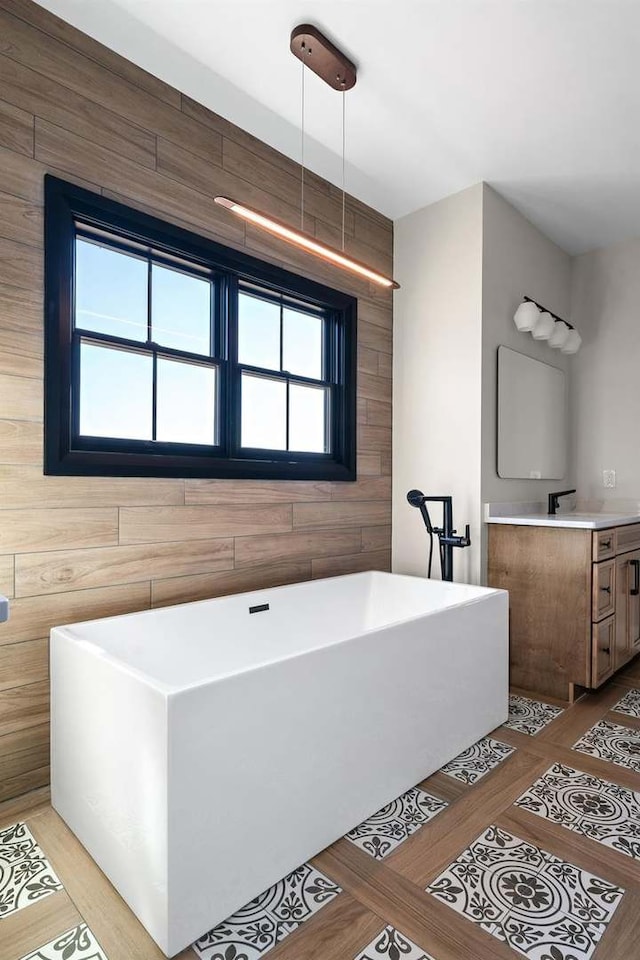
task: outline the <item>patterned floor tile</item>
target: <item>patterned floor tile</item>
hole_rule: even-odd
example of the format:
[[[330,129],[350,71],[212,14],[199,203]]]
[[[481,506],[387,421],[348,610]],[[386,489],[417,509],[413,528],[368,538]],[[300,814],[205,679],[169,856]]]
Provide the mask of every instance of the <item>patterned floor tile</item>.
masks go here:
[[[533,736],[563,712],[562,708],[540,701],[517,695],[509,695],[509,715],[505,726],[525,734]]]
[[[34,838],[24,823],[19,822],[0,831],[0,919],[6,917],[63,887]]]
[[[602,720],[589,730],[574,744],[573,749],[619,765],[636,772],[640,772],[640,731],[606,720]]]
[[[516,801],[516,805],[606,845],[636,859],[640,859],[640,794],[561,764],[557,762]]]
[[[513,752],[515,748],[489,737],[485,737],[441,768],[441,772],[468,784],[472,784],[496,767]]]
[[[196,954],[204,960],[256,960],[265,954],[341,892],[341,888],[309,864],[304,864],[192,944]]]
[[[531,960],[588,960],[604,933],[624,893],[622,889],[496,827],[492,825],[438,877],[428,886],[427,891]]]
[[[416,787],[411,789],[394,801],[387,805],[346,835],[347,839],[376,859],[382,859],[422,826],[448,806],[445,801],[438,799]]]
[[[27,955],[21,960],[107,960],[106,956],[89,928],[84,924],[67,931],[34,952]]]
[[[631,689],[611,708],[613,711],[622,713],[633,717],[640,718],[640,689]]]
[[[432,956],[426,953],[412,941],[397,930],[393,926],[389,925],[379,934],[372,941],[354,960],[404,960],[433,960]]]

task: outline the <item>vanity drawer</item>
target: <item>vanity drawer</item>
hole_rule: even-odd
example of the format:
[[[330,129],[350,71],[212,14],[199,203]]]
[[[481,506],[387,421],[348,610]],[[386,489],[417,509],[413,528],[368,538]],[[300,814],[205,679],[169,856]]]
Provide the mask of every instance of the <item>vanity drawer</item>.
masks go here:
[[[616,565],[614,560],[608,560],[593,565],[592,619],[594,621],[599,621],[609,616],[615,612],[615,575]]]
[[[593,561],[597,562],[614,557],[616,552],[616,530],[613,528],[593,532]]]
[[[640,549],[640,523],[638,524],[632,524],[618,527],[615,532],[616,534],[616,550],[617,554]]]
[[[615,615],[597,624],[593,624],[592,633],[592,669],[591,686],[595,688],[601,684],[612,674],[614,666],[615,632]]]

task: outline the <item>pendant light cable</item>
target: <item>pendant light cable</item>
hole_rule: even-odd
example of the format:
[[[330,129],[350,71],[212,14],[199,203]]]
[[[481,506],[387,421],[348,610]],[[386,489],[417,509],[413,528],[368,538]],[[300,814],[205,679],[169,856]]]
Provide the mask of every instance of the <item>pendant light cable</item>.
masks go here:
[[[343,83],[342,98],[342,241],[341,250],[345,251],[345,153],[346,131],[345,118],[346,104],[344,84]]]
[[[301,79],[301,230],[304,231],[304,184],[305,162],[305,129],[304,125],[305,117],[305,65],[303,60],[300,65],[302,70]]]

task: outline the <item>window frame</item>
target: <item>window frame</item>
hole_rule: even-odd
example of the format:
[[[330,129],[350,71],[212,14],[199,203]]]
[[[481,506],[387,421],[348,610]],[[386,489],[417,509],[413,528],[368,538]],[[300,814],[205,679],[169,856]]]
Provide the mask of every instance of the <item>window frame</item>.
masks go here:
[[[321,284],[52,176],[45,175],[45,430],[44,473],[54,475],[325,480],[352,481],[356,479],[356,398],[357,298]],[[159,356],[217,367],[217,446],[83,436],[79,435],[79,359],[82,340],[154,355],[154,369]],[[98,333],[74,327],[75,237],[99,239],[101,234],[109,245],[200,277],[207,275],[213,284],[210,355],[196,354],[153,343]],[[329,386],[331,451],[325,453],[281,451],[240,447],[240,390],[243,370],[293,383]],[[322,382],[286,371],[255,367],[238,363],[238,291],[279,301],[281,305],[321,313],[324,319],[324,368]]]

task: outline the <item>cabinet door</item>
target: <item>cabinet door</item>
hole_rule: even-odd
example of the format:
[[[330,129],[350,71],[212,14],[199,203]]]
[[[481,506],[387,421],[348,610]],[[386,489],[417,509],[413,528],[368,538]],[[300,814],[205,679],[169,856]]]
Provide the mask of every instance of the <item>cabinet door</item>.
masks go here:
[[[616,561],[616,630],[615,653],[615,668],[618,669],[640,650],[640,551],[635,551],[619,556]]]
[[[628,639],[630,656],[640,651],[640,551],[636,551],[628,557],[629,568],[628,599]]]
[[[616,561],[608,560],[593,565],[593,608],[592,617],[593,621],[598,621],[615,613],[615,583]]]
[[[616,563],[616,630],[615,653],[615,669],[621,668],[631,657],[629,624],[630,600],[629,592],[631,583],[630,576],[632,570],[627,554],[617,558]]]
[[[597,687],[612,674],[614,667],[615,615],[593,625],[592,648],[592,687]]]

